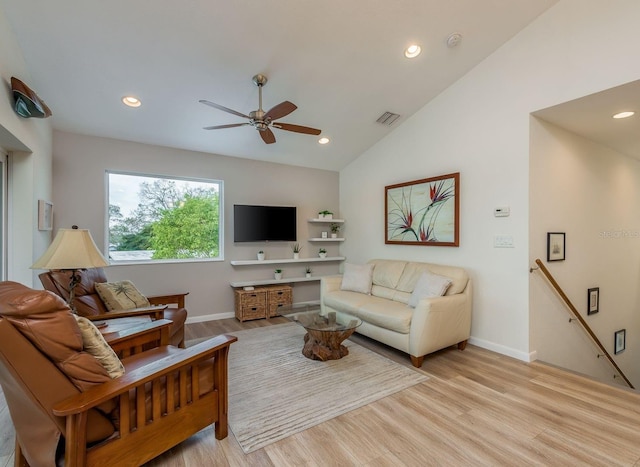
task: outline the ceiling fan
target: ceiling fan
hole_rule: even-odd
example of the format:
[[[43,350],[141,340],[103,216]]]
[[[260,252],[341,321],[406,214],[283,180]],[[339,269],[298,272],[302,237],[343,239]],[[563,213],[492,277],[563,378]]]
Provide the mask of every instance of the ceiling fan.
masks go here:
[[[203,129],[209,130],[229,128],[248,125],[252,126],[258,130],[261,137],[266,144],[271,144],[276,142],[275,136],[271,130],[273,128],[300,133],[314,135],[319,135],[321,130],[309,127],[292,124],[277,122],[274,121],[291,114],[298,106],[288,101],[284,101],[265,112],[262,108],[262,87],[268,82],[267,77],[261,74],[257,74],[252,78],[253,82],[259,88],[259,106],[258,110],[253,111],[246,115],[218,104],[205,100],[200,100],[199,102],[217,109],[245,118],[249,119],[249,122],[204,127]]]

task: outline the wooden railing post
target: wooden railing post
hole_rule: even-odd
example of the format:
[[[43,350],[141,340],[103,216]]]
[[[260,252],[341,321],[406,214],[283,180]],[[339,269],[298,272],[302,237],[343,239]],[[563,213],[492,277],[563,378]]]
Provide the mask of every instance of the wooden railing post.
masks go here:
[[[631,389],[635,389],[630,381],[616,363],[595,334],[583,318],[546,267],[540,259],[535,259],[539,269],[545,276],[550,283],[572,313],[577,321],[581,324],[582,327],[588,334],[600,350]]]

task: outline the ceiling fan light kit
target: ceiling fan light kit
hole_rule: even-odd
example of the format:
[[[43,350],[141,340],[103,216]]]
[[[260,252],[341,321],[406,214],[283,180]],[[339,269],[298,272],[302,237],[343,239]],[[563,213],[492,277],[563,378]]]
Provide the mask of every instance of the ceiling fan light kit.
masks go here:
[[[252,79],[253,83],[258,87],[259,95],[259,102],[258,109],[251,112],[247,115],[212,102],[205,100],[200,100],[199,102],[217,109],[250,120],[247,122],[203,127],[207,130],[223,129],[249,125],[258,130],[263,141],[267,144],[271,144],[276,142],[275,136],[271,130],[273,128],[304,134],[319,135],[321,130],[309,127],[298,125],[279,122],[274,121],[288,115],[297,109],[296,105],[288,101],[284,101],[265,112],[262,107],[262,89],[268,80],[266,76],[261,74],[256,74]]]

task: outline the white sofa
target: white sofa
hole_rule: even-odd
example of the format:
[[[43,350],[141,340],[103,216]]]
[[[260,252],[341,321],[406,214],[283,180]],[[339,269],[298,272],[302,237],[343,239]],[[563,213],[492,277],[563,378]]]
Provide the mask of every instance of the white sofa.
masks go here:
[[[334,311],[340,314],[345,313],[360,318],[363,322],[355,331],[409,354],[414,367],[421,367],[425,355],[440,349],[456,344],[460,350],[464,349],[470,334],[472,303],[472,284],[464,268],[427,263],[390,260],[372,260],[366,263],[372,267],[370,274],[370,293],[342,289],[349,288],[342,275],[326,276],[321,279],[321,308],[323,314]],[[425,281],[443,281],[444,295],[425,298]],[[345,264],[345,274],[353,278],[353,269],[347,269],[351,265]],[[415,308],[408,306],[410,302],[417,303]],[[450,279],[450,286],[446,284],[444,278]],[[417,283],[419,289],[413,294]]]

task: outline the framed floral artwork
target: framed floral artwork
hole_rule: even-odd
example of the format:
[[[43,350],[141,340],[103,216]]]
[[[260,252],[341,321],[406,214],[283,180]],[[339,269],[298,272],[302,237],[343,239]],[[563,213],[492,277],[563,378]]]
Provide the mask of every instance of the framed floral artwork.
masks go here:
[[[426,246],[459,246],[459,197],[460,173],[454,173],[445,175],[392,185],[385,187],[385,244],[417,245]]]

